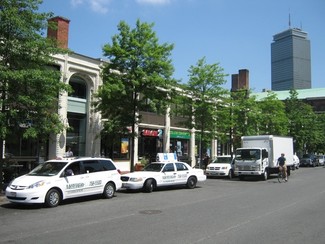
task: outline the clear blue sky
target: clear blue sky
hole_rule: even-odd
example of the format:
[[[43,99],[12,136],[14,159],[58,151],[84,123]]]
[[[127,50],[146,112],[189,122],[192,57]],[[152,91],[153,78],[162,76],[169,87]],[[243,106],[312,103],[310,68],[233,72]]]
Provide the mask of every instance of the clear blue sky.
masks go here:
[[[95,58],[102,58],[102,46],[107,43],[111,43],[111,36],[118,34],[117,25],[121,20],[126,21],[133,29],[138,18],[142,22],[154,23],[153,29],[156,33],[160,43],[174,44],[172,58],[175,69],[174,78],[187,82],[188,78],[188,70],[191,65],[195,65],[199,59],[205,56],[208,64],[217,63],[224,69],[224,73],[228,74],[226,88],[231,88],[231,74],[238,73],[238,69],[248,69],[250,73],[250,87],[255,92],[259,92],[264,88],[271,89],[271,62],[270,47],[274,34],[281,32],[289,28],[289,13],[292,27],[302,28],[307,33],[311,43],[312,81],[312,88],[325,87],[325,0],[320,0],[44,0],[39,11],[52,12],[56,15],[70,19],[69,48],[75,52]]]

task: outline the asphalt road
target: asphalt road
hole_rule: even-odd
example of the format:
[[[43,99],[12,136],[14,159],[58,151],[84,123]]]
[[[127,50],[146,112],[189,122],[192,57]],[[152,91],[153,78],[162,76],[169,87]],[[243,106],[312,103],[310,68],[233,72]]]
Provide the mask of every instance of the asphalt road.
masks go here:
[[[0,203],[0,243],[49,243],[53,244],[62,243],[137,243],[141,244],[152,243],[188,244],[197,243],[207,244],[226,243],[232,244],[289,243],[301,244],[310,243],[325,244],[325,176],[325,167],[303,168],[292,172],[288,183],[278,183],[276,178],[272,178],[267,181],[245,180],[208,179],[205,183],[192,190],[180,188],[176,188],[169,190],[164,189],[148,194],[140,192],[129,192],[123,191],[116,193],[116,197],[106,200],[99,197],[84,198],[72,201],[66,201],[57,208],[44,208],[40,206],[18,206],[4,201]]]

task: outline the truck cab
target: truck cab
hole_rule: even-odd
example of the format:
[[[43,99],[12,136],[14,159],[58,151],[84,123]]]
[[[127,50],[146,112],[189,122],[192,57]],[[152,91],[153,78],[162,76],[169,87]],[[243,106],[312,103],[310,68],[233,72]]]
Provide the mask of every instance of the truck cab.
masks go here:
[[[234,174],[240,178],[238,179],[242,179],[246,176],[261,176],[263,180],[267,180],[268,176],[268,164],[269,166],[268,157],[268,152],[266,148],[263,148],[253,147],[251,148],[238,148],[235,152],[235,169]]]

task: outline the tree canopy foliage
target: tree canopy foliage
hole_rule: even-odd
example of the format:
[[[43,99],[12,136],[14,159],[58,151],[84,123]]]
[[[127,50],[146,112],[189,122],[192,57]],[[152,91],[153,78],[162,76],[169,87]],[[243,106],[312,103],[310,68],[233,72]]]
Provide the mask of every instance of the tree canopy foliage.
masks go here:
[[[39,13],[38,8],[42,1],[38,0],[1,0],[0,9],[0,121],[0,136],[1,142],[12,135],[19,135],[25,138],[33,138],[44,141],[48,140],[49,135],[53,133],[58,133],[64,128],[58,114],[58,97],[60,92],[68,90],[68,86],[60,81],[60,71],[55,65],[53,57],[54,54],[62,53],[64,51],[57,47],[55,42],[44,37],[42,32],[46,29],[48,19],[52,17],[52,13]],[[1,160],[3,157],[3,150],[1,150]]]
[[[153,30],[153,24],[143,23],[137,19],[135,28],[132,29],[126,22],[121,21],[118,26],[119,33],[112,37],[112,42],[104,45],[103,49],[104,55],[108,60],[104,67],[102,72],[103,82],[103,86],[99,89],[95,103],[96,109],[102,113],[102,117],[105,119],[104,132],[112,137],[131,132],[127,128],[132,126],[131,137],[137,136],[134,132],[134,125],[138,124],[141,120],[140,111],[154,111],[159,112],[170,100],[170,96],[171,88],[177,83],[171,77],[174,70],[170,57],[173,45],[165,43],[160,44],[155,32]]]
[[[184,106],[180,106],[181,112],[187,118],[183,123],[189,128],[194,128],[199,131],[200,144],[200,157],[204,153],[202,149],[207,148],[207,144],[214,138],[216,137],[221,128],[224,123],[219,123],[219,121],[227,118],[224,114],[224,99],[227,97],[228,91],[221,86],[226,83],[225,76],[222,67],[220,67],[218,63],[208,64],[205,57],[203,57],[194,65],[190,66],[189,71],[189,81],[182,86],[184,90],[180,97],[179,101]]]
[[[0,104],[1,109],[0,124],[0,136],[3,140],[14,131],[20,130],[25,138],[33,138],[42,137],[51,133],[59,132],[62,128],[57,112],[57,100],[59,93],[67,88],[60,80],[60,72],[54,65],[53,54],[61,53],[64,50],[59,49],[54,42],[43,37],[43,32],[47,25],[47,20],[53,15],[50,13],[38,13],[38,7],[42,1],[38,0],[1,0],[0,15],[0,90],[1,97]]]

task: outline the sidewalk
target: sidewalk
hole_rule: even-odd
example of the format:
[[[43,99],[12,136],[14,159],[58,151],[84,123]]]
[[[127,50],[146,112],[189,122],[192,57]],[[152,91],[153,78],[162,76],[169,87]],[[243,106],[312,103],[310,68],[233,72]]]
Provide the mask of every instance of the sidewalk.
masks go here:
[[[2,190],[0,193],[0,204],[4,203],[2,202],[7,202],[7,200],[5,196],[5,194]]]

